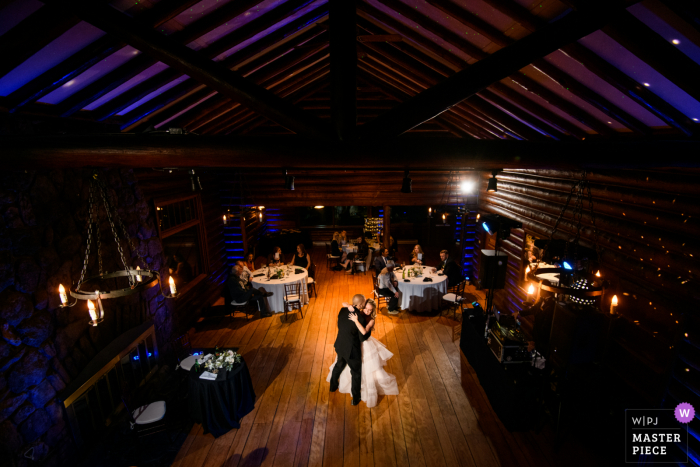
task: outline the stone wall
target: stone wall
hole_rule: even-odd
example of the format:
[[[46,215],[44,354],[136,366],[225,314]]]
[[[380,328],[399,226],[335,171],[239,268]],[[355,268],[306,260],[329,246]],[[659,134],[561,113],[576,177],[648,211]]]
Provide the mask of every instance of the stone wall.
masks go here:
[[[56,397],[71,379],[76,377],[94,355],[120,334],[148,319],[155,323],[161,358],[177,324],[172,302],[161,297],[157,285],[141,295],[103,301],[106,320],[97,327],[89,326],[86,304],[82,302],[71,308],[59,308],[58,284],[62,283],[66,288],[79,280],[86,246],[86,222],[88,215],[88,185],[92,172],[87,170],[0,172],[0,323],[2,338],[0,342],[0,449],[0,465],[27,465],[23,455],[30,447],[35,447],[35,457],[49,457],[48,465],[61,465],[70,454],[71,434],[61,406]],[[125,224],[135,246],[153,269],[164,271],[163,251],[150,209],[130,170],[101,170],[97,172],[108,188],[108,194]],[[100,199],[99,215],[103,268],[107,270],[123,269],[103,205]],[[93,239],[87,277],[97,273],[96,246]],[[122,242],[127,259],[135,268],[137,256]]]

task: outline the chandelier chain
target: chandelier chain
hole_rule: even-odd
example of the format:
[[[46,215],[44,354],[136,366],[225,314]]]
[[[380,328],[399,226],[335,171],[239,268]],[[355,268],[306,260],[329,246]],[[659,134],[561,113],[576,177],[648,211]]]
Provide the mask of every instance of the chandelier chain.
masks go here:
[[[544,249],[542,254],[542,258],[545,258],[548,249],[551,243],[561,221],[570,203],[572,197],[576,190],[578,183],[574,183],[571,188],[570,192],[568,196],[565,204],[562,208],[558,217],[555,222],[552,230],[550,234],[549,239]],[[539,267],[539,262],[535,269],[536,271]]]
[[[84,262],[79,281],[76,287],[76,290],[80,290],[80,286],[83,282],[85,274],[87,269],[90,251],[92,232],[93,210],[93,186],[91,182],[89,185],[89,208],[87,222],[87,239],[86,252]]]
[[[129,266],[127,264],[121,244],[119,241],[118,235],[111,215],[110,208],[104,188],[100,185],[98,185],[100,192],[102,196],[107,216],[119,253],[121,260],[125,270],[129,270]],[[129,278],[130,285],[134,285],[134,279],[130,273]]]
[[[591,223],[593,227],[594,243],[598,265],[600,266],[603,262],[598,237],[598,232],[596,224],[596,219],[593,206],[593,201],[590,184],[590,181],[586,177],[588,173],[584,172],[585,184],[591,218]]]

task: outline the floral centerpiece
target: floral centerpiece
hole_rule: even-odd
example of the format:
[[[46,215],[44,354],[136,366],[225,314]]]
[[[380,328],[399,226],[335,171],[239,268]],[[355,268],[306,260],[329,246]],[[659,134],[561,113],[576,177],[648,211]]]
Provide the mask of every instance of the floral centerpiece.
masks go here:
[[[230,371],[234,364],[241,362],[241,356],[237,352],[230,350],[224,350],[220,351],[217,349],[212,357],[207,360],[204,364],[204,368],[211,373],[218,373],[220,369],[224,369]]]

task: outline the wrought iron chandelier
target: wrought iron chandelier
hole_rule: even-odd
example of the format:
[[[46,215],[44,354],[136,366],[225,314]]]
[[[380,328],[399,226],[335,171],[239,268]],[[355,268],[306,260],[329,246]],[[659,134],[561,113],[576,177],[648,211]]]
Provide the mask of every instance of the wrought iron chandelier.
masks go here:
[[[157,285],[161,285],[161,294],[167,298],[176,298],[178,294],[173,278],[169,278],[170,294],[166,294],[163,290],[160,278],[160,274],[157,270],[149,269],[146,262],[134,245],[116,209],[109,200],[106,194],[106,187],[95,171],[89,182],[89,208],[87,222],[87,239],[85,255],[79,281],[74,288],[70,288],[68,292],[76,301],[69,303],[64,285],[59,284],[59,295],[62,307],[71,307],[76,305],[80,299],[87,301],[88,311],[91,319],[88,323],[95,327],[104,320],[104,310],[102,300],[132,295]],[[121,262],[124,269],[110,272],[103,269],[102,256],[102,247],[99,230],[99,225],[97,213],[99,200],[95,200],[98,195],[101,197],[114,240],[116,244]],[[137,265],[135,269],[129,265],[120,241],[118,230],[120,230],[131,251],[136,253],[138,262],[143,265],[144,269]],[[98,274],[86,277],[93,239],[93,224],[95,229],[94,238],[98,269]],[[115,289],[107,287],[108,281],[118,285]]]
[[[565,203],[552,229],[542,255],[542,259],[546,258],[548,250],[558,229],[560,223],[574,196],[573,216],[576,232],[572,241],[566,241],[565,252],[558,264],[541,267],[542,263],[538,262],[534,269],[526,271],[526,279],[539,283],[539,289],[558,294],[567,295],[572,302],[581,305],[595,305],[595,297],[602,296],[608,284],[601,277],[599,267],[602,262],[602,258],[598,241],[598,233],[596,225],[590,186],[585,170],[580,179],[573,185]],[[593,273],[593,265],[590,260],[585,268],[578,268],[579,243],[582,229],[582,221],[584,210],[584,200],[587,200],[593,232],[596,258],[598,265],[597,272]]]

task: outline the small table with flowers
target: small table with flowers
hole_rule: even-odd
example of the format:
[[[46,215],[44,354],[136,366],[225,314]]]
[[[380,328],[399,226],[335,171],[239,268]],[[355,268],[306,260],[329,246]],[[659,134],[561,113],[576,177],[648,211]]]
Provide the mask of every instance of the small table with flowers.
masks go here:
[[[236,354],[234,349],[205,349],[203,354],[212,356],[206,361],[208,368],[203,364],[192,366],[189,376],[189,393],[188,402],[189,414],[196,423],[202,424],[205,433],[211,433],[215,437],[220,437],[232,429],[240,427],[240,419],[253,410],[256,397],[248,368],[243,358]],[[216,370],[215,379],[205,379],[206,373],[212,374]]]
[[[439,309],[442,296],[447,293],[447,276],[432,273],[432,268],[425,266],[404,266],[403,269],[395,269],[394,272],[398,280],[398,287],[400,294],[400,308],[416,312],[428,312]],[[429,281],[425,281],[426,277]]]

